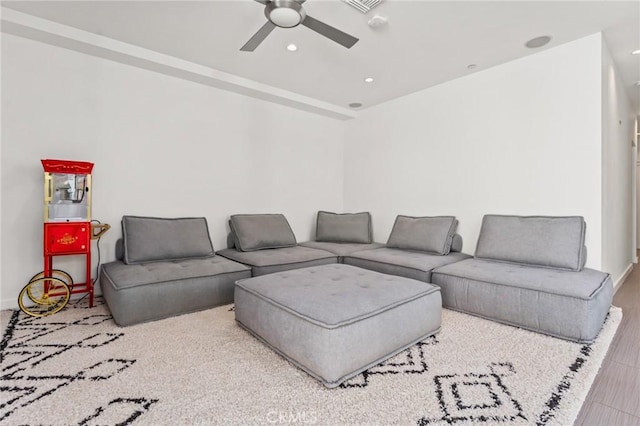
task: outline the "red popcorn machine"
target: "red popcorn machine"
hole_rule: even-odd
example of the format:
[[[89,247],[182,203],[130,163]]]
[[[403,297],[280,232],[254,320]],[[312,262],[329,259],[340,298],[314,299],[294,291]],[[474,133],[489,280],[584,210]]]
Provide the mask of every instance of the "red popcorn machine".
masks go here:
[[[99,239],[111,226],[107,224],[92,223],[91,214],[91,175],[94,164],[89,162],[45,159],[41,160],[44,170],[44,231],[43,235],[44,259],[44,270],[32,277],[28,284],[23,288],[19,296],[19,306],[28,315],[39,317],[52,314],[61,310],[68,302],[72,294],[85,293],[89,294],[89,305],[93,307],[94,297],[94,281],[91,277],[91,239]],[[54,269],[53,261],[55,256],[68,256],[81,255],[85,257],[85,282],[75,283],[69,274],[59,269]]]

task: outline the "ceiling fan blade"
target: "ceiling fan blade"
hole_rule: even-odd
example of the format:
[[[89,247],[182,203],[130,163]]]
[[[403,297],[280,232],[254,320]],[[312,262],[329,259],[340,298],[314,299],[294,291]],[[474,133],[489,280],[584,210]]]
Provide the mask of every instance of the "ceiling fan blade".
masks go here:
[[[347,48],[351,48],[359,39],[354,37],[320,21],[307,15],[301,24]]]
[[[253,0],[264,5],[267,5],[270,1],[271,0]]]
[[[272,22],[268,21],[249,39],[249,41],[239,50],[246,51],[250,52],[255,50],[262,42],[276,27]]]

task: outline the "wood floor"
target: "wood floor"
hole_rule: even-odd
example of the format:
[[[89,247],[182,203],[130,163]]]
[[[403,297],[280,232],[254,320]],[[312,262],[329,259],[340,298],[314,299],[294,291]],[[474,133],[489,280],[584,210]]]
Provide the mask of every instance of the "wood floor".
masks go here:
[[[640,426],[640,267],[636,266],[633,271],[614,296],[614,305],[623,308],[623,318],[607,355],[574,425],[613,426],[617,425],[632,426]]]

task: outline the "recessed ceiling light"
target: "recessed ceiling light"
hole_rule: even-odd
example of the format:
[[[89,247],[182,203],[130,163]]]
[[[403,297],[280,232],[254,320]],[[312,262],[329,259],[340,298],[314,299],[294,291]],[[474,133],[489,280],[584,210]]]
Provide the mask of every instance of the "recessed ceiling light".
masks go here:
[[[349,107],[353,108],[357,108],[362,107],[362,103],[356,102],[354,102],[349,104]]]
[[[295,44],[291,43],[287,45],[286,48],[289,51],[294,52],[298,50],[298,48]]]
[[[547,44],[551,40],[551,36],[541,36],[532,39],[525,43],[525,46],[529,48],[538,48],[543,46]]]
[[[640,53],[640,49],[638,49],[633,51],[630,53],[633,55],[639,55]]]
[[[364,77],[364,82],[367,83],[371,83],[375,80],[371,77],[366,77],[365,79]]]
[[[388,20],[387,18],[379,15],[376,15],[367,22],[369,26],[373,28],[377,28],[383,26],[387,24]]]
[[[478,66],[475,64],[470,64],[466,67],[471,70],[472,70],[476,68]]]
[[[640,87],[640,81],[637,81],[633,84],[637,87]]]

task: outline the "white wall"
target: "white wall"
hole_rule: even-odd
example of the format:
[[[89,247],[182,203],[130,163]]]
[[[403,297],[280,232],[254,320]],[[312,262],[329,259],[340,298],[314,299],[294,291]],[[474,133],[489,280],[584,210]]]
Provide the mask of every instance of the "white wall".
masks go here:
[[[376,241],[386,241],[396,214],[423,215],[455,214],[460,220],[459,231],[465,239],[464,252],[473,253],[484,213],[563,215],[583,215],[587,222],[588,267],[610,271],[617,280],[628,263],[630,250],[628,220],[630,200],[624,168],[627,127],[610,125],[627,114],[618,80],[608,80],[601,36],[597,34],[410,95],[361,112],[356,120],[342,122],[13,36],[2,36],[2,143],[0,152],[1,308],[15,307],[17,294],[30,276],[42,269],[42,157],[94,161],[94,217],[115,226],[102,240],[102,262],[111,260],[122,214],[165,216],[207,216],[216,249],[224,247],[229,214],[251,212],[282,212],[287,215],[299,240],[311,238],[316,210],[372,211]],[[60,263],[62,267],[81,277],[81,258]],[[615,82],[605,89],[603,81]]]
[[[636,163],[636,248],[640,250],[640,197],[638,194],[638,188],[640,188],[640,161],[637,160]]]
[[[602,196],[602,268],[611,273],[615,280],[624,276],[625,272],[629,272],[635,258],[634,229],[633,211],[635,202],[634,186],[635,160],[635,149],[631,143],[634,139],[635,119],[631,104],[624,90],[624,85],[619,76],[606,43],[603,39],[602,48]]]
[[[282,212],[287,216],[299,241],[311,238],[316,211],[320,209],[340,211],[342,207],[344,122],[328,118],[21,38],[2,34],[2,118],[1,197],[2,207],[1,308],[17,307],[17,294],[31,276],[42,269],[43,172],[40,163],[41,158],[69,159],[95,162],[93,185],[93,217],[114,226],[101,241],[102,261],[112,261],[115,241],[121,235],[120,220],[123,214],[162,216],[207,216],[215,249],[226,248],[227,218],[236,213]],[[82,259],[55,259],[78,280],[84,279],[81,269]]]
[[[597,34],[419,92],[362,112],[359,118],[349,123],[345,145],[345,211],[372,210],[376,241],[386,241],[396,215],[456,215],[460,221],[459,230],[464,239],[464,252],[474,253],[482,217],[488,213],[528,215],[583,215],[587,223],[588,266],[600,269],[602,256],[601,167],[601,36]]]
[[[635,132],[636,150],[635,154],[636,162],[636,184],[634,190],[636,202],[636,209],[635,213],[636,221],[636,248],[640,250],[640,196],[638,193],[640,190],[640,156],[638,151],[640,151],[640,116],[636,116],[635,121]],[[637,257],[635,258],[636,262],[637,262]]]

